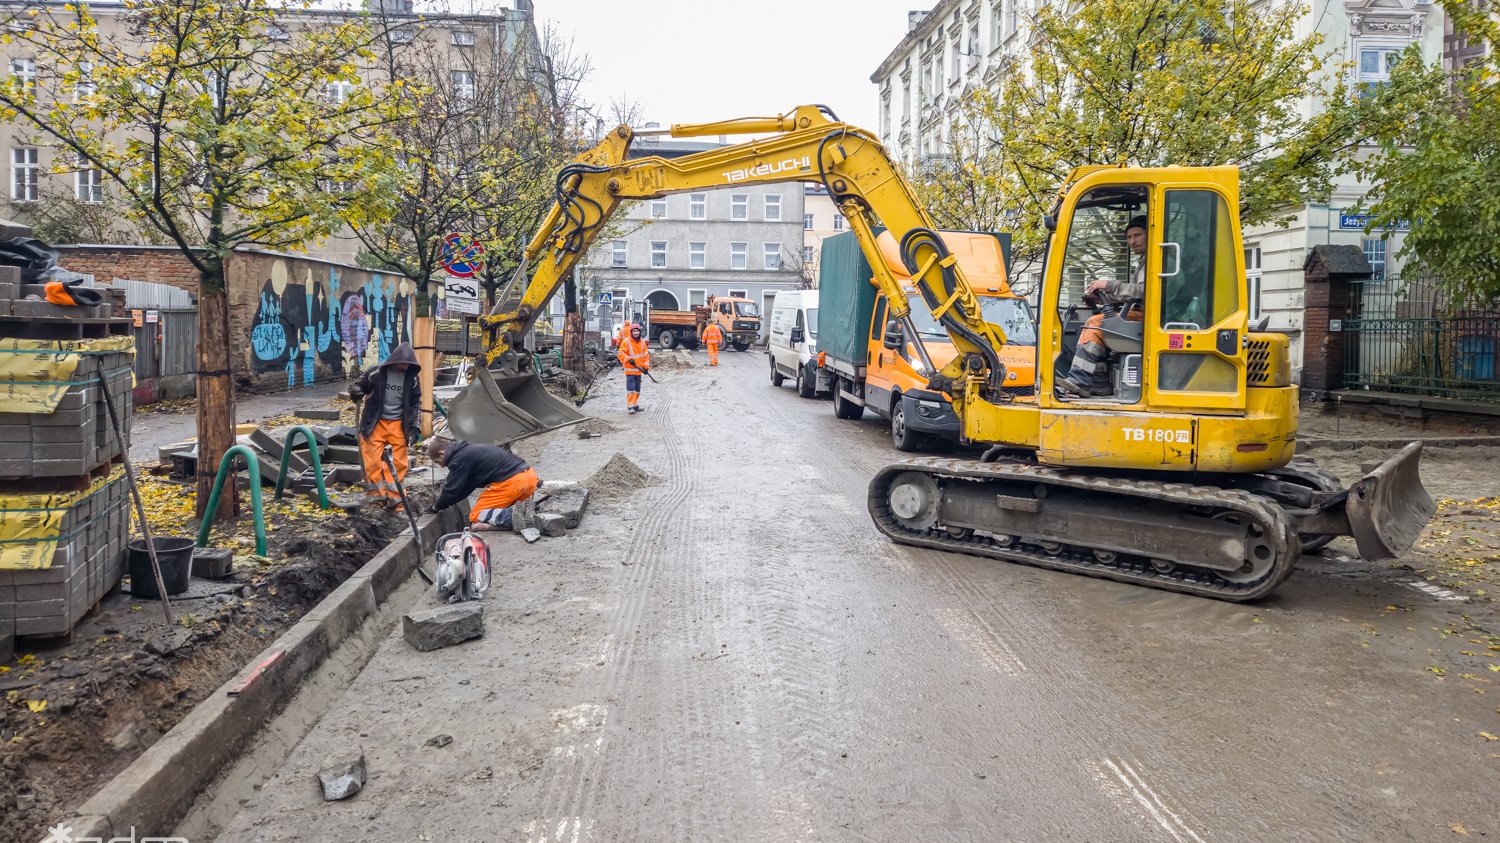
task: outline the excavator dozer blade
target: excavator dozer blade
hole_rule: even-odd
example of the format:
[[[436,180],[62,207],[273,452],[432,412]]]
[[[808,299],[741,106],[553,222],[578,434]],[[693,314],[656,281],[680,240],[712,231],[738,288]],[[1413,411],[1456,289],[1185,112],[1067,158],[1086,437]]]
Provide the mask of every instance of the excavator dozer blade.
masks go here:
[[[486,368],[479,367],[471,384],[451,400],[448,407],[448,427],[454,436],[465,441],[493,444],[504,444],[584,420],[587,416],[549,393],[539,378],[533,374],[494,377]]]
[[[1361,557],[1373,561],[1399,558],[1409,550],[1436,511],[1436,505],[1422,484],[1419,471],[1422,442],[1412,442],[1348,489],[1346,514]]]

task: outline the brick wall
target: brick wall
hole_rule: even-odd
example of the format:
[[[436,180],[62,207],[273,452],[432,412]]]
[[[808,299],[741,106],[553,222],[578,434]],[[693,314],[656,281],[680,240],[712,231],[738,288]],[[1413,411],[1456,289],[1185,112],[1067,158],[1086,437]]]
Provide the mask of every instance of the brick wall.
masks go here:
[[[115,246],[78,245],[55,247],[60,255],[59,264],[69,270],[93,275],[99,283],[109,283],[116,279],[124,279],[167,284],[197,295],[199,274],[187,258],[175,247]]]

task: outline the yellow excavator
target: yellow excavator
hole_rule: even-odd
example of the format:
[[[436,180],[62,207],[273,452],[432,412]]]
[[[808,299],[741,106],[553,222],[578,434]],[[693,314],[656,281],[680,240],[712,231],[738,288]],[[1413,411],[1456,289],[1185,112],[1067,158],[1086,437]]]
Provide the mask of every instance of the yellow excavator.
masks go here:
[[[512,284],[527,281],[517,309],[481,317],[485,343],[478,379],[450,408],[450,427],[463,437],[499,440],[565,423],[572,408],[547,399],[536,383],[520,341],[621,203],[713,188],[800,181],[823,184],[861,242],[878,288],[891,304],[883,344],[922,362],[931,391],[950,395],[966,444],[988,446],[980,459],[914,459],[887,466],[870,481],[867,506],[878,528],[899,543],[985,556],[1233,601],[1253,600],[1271,592],[1290,574],[1299,554],[1350,534],[1365,559],[1392,559],[1407,551],[1436,509],[1419,479],[1420,443],[1412,443],[1346,491],[1332,475],[1294,459],[1298,393],[1291,380],[1287,337],[1249,324],[1239,216],[1238,171],[1233,167],[1089,167],[1072,173],[1050,212],[1039,310],[1036,396],[1020,398],[1005,390],[1002,327],[986,321],[973,291],[910,186],[873,134],[841,122],[823,106],[801,106],[782,116],[674,126],[656,133],[677,136],[754,135],[750,141],[672,159],[629,156],[631,141],[643,133],[622,125],[558,173],[554,206],[528,247]],[[910,315],[906,295],[876,246],[877,225],[896,236],[909,277],[959,353],[949,363],[933,367]],[[1104,345],[1104,388],[1081,390],[1064,383],[1082,338]],[[1112,280],[1134,280],[1138,298],[1112,308],[1085,292]],[[839,384],[834,401],[855,399],[848,382]],[[1126,227],[1140,229],[1130,248],[1122,248]]]

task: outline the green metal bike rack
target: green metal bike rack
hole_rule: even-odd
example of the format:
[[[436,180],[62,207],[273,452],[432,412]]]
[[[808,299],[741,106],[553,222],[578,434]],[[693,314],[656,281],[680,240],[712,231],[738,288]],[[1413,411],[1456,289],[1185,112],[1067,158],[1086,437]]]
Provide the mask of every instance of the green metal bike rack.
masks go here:
[[[312,468],[315,474],[322,509],[327,510],[331,506],[325,485],[316,438],[310,428],[304,425],[297,425],[288,431],[285,439],[275,492],[275,498],[279,500],[283,498],[291,452],[297,435],[301,435],[309,447]]]
[[[197,538],[197,547],[207,547],[214,515],[217,511],[225,480],[232,472],[235,455],[243,456],[251,479],[250,485],[256,542],[256,555],[266,556],[266,532],[260,485],[259,461],[255,452],[245,445],[235,445],[226,452],[219,467]]]

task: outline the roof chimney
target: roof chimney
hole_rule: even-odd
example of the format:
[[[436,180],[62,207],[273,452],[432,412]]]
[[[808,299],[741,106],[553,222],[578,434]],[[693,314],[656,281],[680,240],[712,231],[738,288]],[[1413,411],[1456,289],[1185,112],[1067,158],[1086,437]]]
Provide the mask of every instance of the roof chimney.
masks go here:
[[[914,10],[908,12],[908,32],[916,30],[929,13],[925,10]]]

